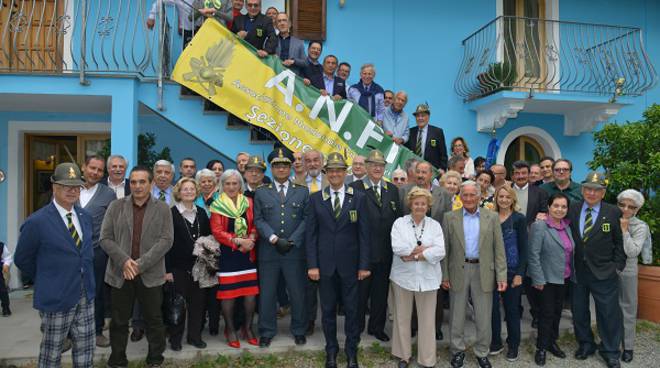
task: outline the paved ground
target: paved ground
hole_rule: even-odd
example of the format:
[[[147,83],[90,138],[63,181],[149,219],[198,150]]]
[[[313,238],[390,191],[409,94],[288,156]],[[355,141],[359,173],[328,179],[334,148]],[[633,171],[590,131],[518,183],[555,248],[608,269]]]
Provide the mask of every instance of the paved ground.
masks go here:
[[[319,324],[314,335],[308,338],[308,343],[302,347],[296,347],[287,330],[290,321],[286,318],[279,321],[280,331],[269,349],[261,349],[242,343],[242,349],[233,349],[228,347],[223,337],[205,335],[204,339],[209,345],[204,351],[185,344],[181,352],[174,352],[168,349],[165,354],[168,367],[191,367],[194,361],[216,361],[219,354],[226,363],[215,365],[199,365],[203,366],[263,366],[316,367],[322,362],[322,354],[316,353],[323,350],[323,337]],[[10,318],[0,318],[0,331],[2,331],[0,342],[0,367],[11,365],[21,365],[32,366],[38,352],[40,338],[38,313],[31,308],[32,300],[30,291],[15,291],[10,294],[13,314]],[[660,334],[657,327],[642,331],[637,345],[634,363],[623,367],[660,367]],[[570,335],[572,330],[569,313],[565,310],[560,326],[562,337],[559,342],[570,356],[563,361],[549,356],[547,367],[605,367],[600,359],[591,358],[585,362],[578,362],[571,357],[575,347],[573,339]],[[521,348],[520,360],[515,363],[506,362],[502,355],[492,358],[493,366],[503,366],[522,367],[533,366],[533,341],[536,332],[530,326],[529,314],[526,312],[522,323],[524,344]],[[377,367],[396,366],[389,358],[389,344],[382,344],[369,335],[363,335],[361,345],[365,354],[365,365]],[[141,361],[146,355],[146,340],[135,343],[129,343],[128,354],[130,360]],[[447,340],[438,343],[439,367],[449,366],[449,356]],[[267,355],[266,363],[244,364],[236,357],[242,354],[243,356],[260,355]],[[96,348],[96,361],[102,364],[109,354],[109,348]],[[474,324],[470,321],[467,325],[468,344],[474,340]],[[468,353],[465,367],[477,367],[476,363],[472,354]],[[70,362],[70,353],[66,353],[63,362]],[[269,359],[280,360],[280,363],[269,363]],[[391,323],[387,324],[387,332],[391,332]],[[443,330],[447,335],[446,320]],[[339,318],[340,325],[344,318]],[[227,361],[224,356],[231,357]],[[282,360],[287,361],[282,365]]]

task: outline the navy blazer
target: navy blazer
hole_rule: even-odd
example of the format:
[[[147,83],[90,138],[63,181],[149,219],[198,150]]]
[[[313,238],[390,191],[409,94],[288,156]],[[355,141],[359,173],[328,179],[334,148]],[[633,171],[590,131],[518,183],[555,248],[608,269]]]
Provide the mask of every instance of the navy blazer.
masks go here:
[[[627,258],[624,251],[622,231],[620,225],[621,211],[615,206],[602,202],[597,218],[586,242],[583,241],[580,231],[580,214],[584,201],[571,203],[568,214],[573,238],[575,243],[574,258],[575,271],[578,283],[584,275],[586,265],[597,280],[605,280],[617,276],[616,270],[622,271],[625,266]]]
[[[304,212],[308,201],[309,191],[306,186],[297,185],[289,181],[284,202],[282,205],[276,184],[263,185],[256,190],[254,198],[254,223],[259,233],[258,246],[258,261],[276,261],[282,259],[293,259],[302,260],[305,256],[304,238],[305,226]],[[270,241],[272,235],[292,241],[294,246],[286,255],[280,255]]]
[[[82,229],[82,243],[80,249],[76,246],[70,234],[55,205],[52,202],[28,217],[22,226],[14,258],[16,266],[26,275],[34,280],[34,297],[33,304],[34,308],[42,312],[63,312],[68,311],[76,305],[80,299],[81,287],[85,289],[87,300],[91,302],[95,295],[94,262],[94,253],[92,241],[93,228],[91,216],[79,206],[74,207]]]
[[[547,203],[548,199],[548,193],[533,184],[528,184],[528,198],[526,212],[526,223],[528,227],[532,225],[535,221],[538,213],[547,213],[548,211]],[[511,187],[513,188],[515,184],[511,182]]]
[[[258,14],[252,22],[252,27],[244,39],[248,43],[258,50],[263,50],[270,54],[275,54],[278,41],[275,35],[272,19],[263,14]],[[249,16],[247,14],[239,16],[233,20],[231,32],[236,33],[246,30],[246,25],[250,20]]]
[[[320,268],[320,276],[329,277],[336,272],[343,277],[353,277],[357,279],[357,270],[369,270],[370,260],[369,226],[365,195],[345,185],[345,194],[339,218],[335,218],[333,211],[332,200],[329,186],[311,195],[305,213],[305,239],[307,254],[307,269]]]
[[[423,160],[430,162],[437,169],[447,170],[448,157],[444,133],[442,129],[428,124]],[[417,136],[419,129],[416,125],[415,127],[409,129],[409,138],[405,145],[408,148],[414,153],[416,148]]]

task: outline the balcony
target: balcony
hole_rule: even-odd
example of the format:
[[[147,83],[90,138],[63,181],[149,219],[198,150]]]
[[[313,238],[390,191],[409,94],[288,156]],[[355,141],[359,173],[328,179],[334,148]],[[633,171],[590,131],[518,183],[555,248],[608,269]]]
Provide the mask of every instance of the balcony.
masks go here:
[[[516,117],[519,111],[563,114],[566,118],[565,134],[574,135],[591,130],[598,123],[617,113],[630,97],[642,95],[656,85],[658,76],[645,51],[642,33],[638,28],[518,17],[502,16],[495,19],[472,34],[462,42],[464,54],[454,86],[456,93],[463,98],[470,108],[478,113],[478,130],[483,131],[501,127],[509,118]]]

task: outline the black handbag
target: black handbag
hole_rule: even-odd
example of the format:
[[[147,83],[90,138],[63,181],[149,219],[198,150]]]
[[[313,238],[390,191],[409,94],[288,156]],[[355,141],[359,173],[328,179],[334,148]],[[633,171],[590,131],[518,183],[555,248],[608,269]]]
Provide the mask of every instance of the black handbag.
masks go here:
[[[175,326],[184,322],[186,310],[186,303],[184,297],[180,294],[176,292],[173,282],[166,282],[163,288],[164,296],[164,300],[162,308],[164,323],[168,326]]]

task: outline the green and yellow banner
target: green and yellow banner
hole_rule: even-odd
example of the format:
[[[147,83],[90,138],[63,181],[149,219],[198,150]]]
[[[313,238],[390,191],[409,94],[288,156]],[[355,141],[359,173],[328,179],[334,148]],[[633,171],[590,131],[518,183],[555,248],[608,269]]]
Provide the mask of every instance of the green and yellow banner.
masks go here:
[[[208,19],[180,56],[172,74],[172,79],[196,92],[244,121],[268,130],[287,147],[293,151],[306,151],[314,148],[327,155],[331,152],[345,152],[350,163],[356,154],[367,156],[370,150],[379,149],[385,156],[387,163],[385,173],[387,177],[407,160],[416,156],[407,148],[395,144],[361,107],[348,100],[335,101],[329,96],[322,96],[316,88],[304,85],[302,79],[283,66],[277,56],[259,57],[253,47],[232,33],[214,19]]]

